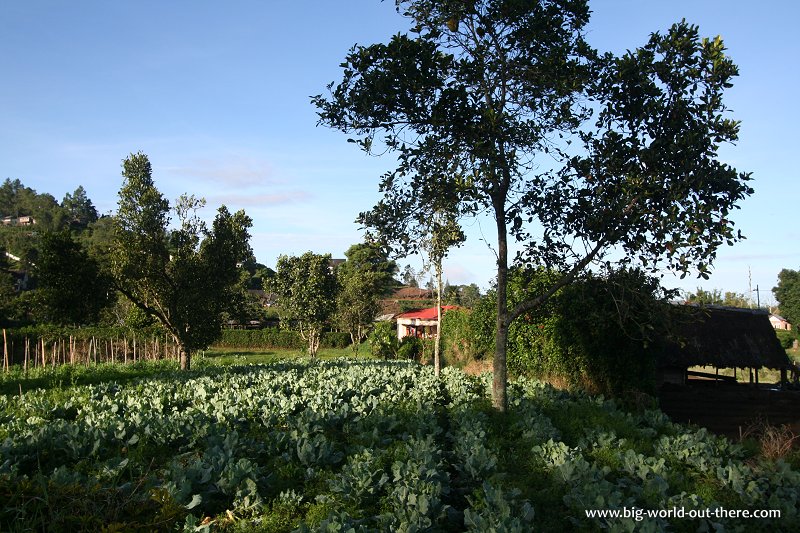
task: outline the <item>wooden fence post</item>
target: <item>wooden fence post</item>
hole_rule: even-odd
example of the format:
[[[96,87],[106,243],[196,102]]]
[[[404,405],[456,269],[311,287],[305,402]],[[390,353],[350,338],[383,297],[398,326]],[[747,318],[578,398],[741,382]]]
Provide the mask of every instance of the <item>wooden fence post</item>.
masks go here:
[[[8,352],[7,335],[6,330],[7,329],[3,328],[3,336],[4,358],[4,368],[7,373],[9,370],[9,359]]]

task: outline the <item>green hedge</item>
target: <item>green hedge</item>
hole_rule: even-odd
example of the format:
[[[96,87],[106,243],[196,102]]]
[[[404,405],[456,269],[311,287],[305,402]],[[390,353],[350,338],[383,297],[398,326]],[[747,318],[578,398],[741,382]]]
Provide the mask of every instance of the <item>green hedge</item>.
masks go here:
[[[274,349],[304,349],[307,344],[298,332],[276,328],[265,328],[256,330],[241,330],[229,329],[223,330],[221,339],[213,345],[222,348]],[[323,332],[321,339],[320,348],[345,348],[351,344],[349,334],[341,332]]]

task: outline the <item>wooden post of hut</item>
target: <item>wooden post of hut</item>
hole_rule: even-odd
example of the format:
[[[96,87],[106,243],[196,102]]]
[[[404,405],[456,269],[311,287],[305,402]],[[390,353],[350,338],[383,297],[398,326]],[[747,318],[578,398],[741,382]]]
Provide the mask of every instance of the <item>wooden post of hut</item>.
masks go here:
[[[3,330],[3,339],[4,353],[4,357],[3,362],[6,373],[9,369],[9,359],[8,352],[7,335],[5,327]]]

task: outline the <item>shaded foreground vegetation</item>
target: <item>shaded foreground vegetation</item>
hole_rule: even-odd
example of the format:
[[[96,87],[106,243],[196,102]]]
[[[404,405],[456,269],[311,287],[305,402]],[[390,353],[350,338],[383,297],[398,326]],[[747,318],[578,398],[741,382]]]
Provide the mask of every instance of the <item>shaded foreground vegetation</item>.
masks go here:
[[[349,530],[440,531],[619,530],[714,530],[713,521],[681,520],[586,519],[584,510],[605,508],[781,509],[783,518],[770,520],[713,520],[734,531],[791,531],[797,521],[800,480],[795,455],[789,461],[763,459],[755,446],[733,444],[723,438],[677,425],[655,410],[626,411],[614,402],[556,390],[533,380],[521,380],[510,386],[510,410],[502,415],[491,408],[489,376],[471,377],[449,367],[437,381],[431,368],[408,362],[334,360],[312,364],[286,361],[256,366],[199,365],[191,372],[177,372],[177,363],[142,363],[133,367],[100,367],[101,382],[66,375],[71,367],[57,368],[65,375],[23,392],[6,391],[0,398],[0,531],[201,531],[344,531]]]

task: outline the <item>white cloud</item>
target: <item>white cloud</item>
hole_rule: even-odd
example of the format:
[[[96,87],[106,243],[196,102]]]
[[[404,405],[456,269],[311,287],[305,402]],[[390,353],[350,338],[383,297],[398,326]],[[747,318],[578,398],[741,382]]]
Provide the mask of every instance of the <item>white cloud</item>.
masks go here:
[[[225,187],[245,188],[268,184],[274,184],[279,182],[274,177],[274,171],[271,164],[263,159],[239,156],[229,156],[215,159],[207,158],[194,160],[184,166],[167,167],[165,170],[174,175],[206,180]]]
[[[309,192],[298,190],[275,193],[257,194],[227,194],[210,196],[210,204],[224,204],[233,206],[250,207],[261,207],[288,204],[304,203],[310,200],[312,196]]]

